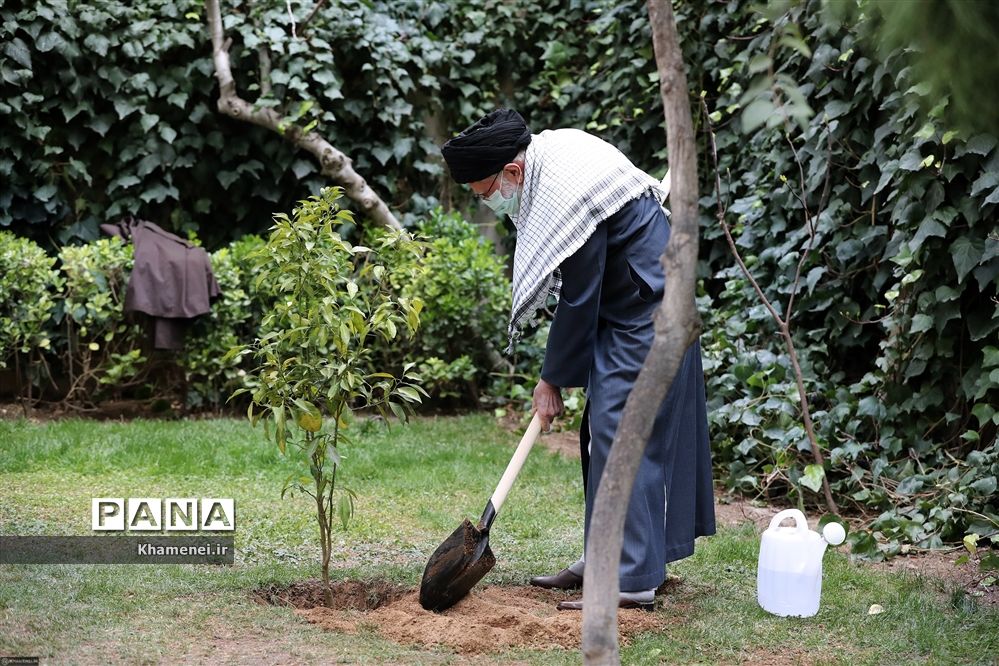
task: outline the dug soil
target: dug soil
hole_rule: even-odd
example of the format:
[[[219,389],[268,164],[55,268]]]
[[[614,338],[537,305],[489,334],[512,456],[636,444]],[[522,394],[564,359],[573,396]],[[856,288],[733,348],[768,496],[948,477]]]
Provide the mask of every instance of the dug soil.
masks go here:
[[[321,581],[313,580],[282,587],[270,586],[254,593],[257,602],[293,606],[296,613],[308,621],[331,631],[351,634],[369,629],[394,642],[425,647],[444,647],[461,654],[497,652],[512,648],[555,648],[578,649],[581,643],[582,612],[556,611],[558,601],[580,596],[530,587],[486,585],[475,589],[453,607],[441,613],[426,612],[418,603],[419,591],[380,581],[345,581],[332,584],[334,607],[324,607]],[[638,610],[619,610],[619,636],[624,645],[638,633],[662,630],[680,615],[671,604],[668,615],[661,607],[653,612]]]

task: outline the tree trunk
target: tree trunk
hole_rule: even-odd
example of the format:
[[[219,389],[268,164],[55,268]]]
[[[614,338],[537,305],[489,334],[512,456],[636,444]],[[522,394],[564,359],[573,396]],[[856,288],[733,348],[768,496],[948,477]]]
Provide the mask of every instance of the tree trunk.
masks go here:
[[[700,332],[700,320],[695,308],[695,271],[698,245],[697,172],[694,138],[685,70],[670,0],[647,0],[667,129],[667,140],[671,177],[670,203],[672,215],[672,233],[662,261],[667,278],[663,302],[655,314],[655,337],[647,357],[627,401],[596,496],[586,551],[583,624],[583,655],[585,664],[619,663],[617,615],[619,561],[623,538],[623,525],[634,480],[657,414],[687,349]]]
[[[346,195],[358,204],[364,214],[380,225],[397,230],[403,228],[384,202],[354,169],[349,158],[315,132],[302,132],[301,128],[287,121],[274,109],[266,107],[257,108],[238,96],[232,72],[228,51],[230,41],[226,39],[218,0],[205,0],[212,42],[215,71],[220,87],[218,109],[226,115],[267,128],[279,134],[290,143],[311,153],[321,164],[321,173],[344,187]],[[261,86],[270,85],[265,81],[261,81]]]

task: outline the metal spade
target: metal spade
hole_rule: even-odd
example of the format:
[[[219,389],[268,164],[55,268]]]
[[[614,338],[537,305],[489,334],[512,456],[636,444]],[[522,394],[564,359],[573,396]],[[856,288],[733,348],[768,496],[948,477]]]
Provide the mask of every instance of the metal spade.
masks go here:
[[[446,610],[463,598],[495,565],[495,557],[489,546],[489,530],[513,483],[520,471],[540,431],[541,423],[536,413],[520,442],[497,487],[487,504],[478,524],[474,525],[466,518],[458,528],[438,547],[430,558],[424,572],[420,589],[420,603],[424,609],[437,612]]]

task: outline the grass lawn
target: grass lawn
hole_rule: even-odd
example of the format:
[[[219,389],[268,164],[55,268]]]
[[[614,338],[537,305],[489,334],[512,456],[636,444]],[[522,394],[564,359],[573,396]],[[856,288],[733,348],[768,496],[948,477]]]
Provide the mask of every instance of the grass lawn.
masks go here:
[[[280,484],[293,469],[261,433],[239,420],[98,422],[68,420],[50,422],[0,421],[0,533],[23,535],[90,535],[91,497],[234,497],[237,503],[236,564],[231,567],[180,565],[0,565],[0,656],[42,656],[45,663],[331,663],[465,663],[469,658],[442,649],[430,650],[391,643],[370,629],[351,636],[322,630],[285,608],[254,603],[248,593],[269,583],[288,583],[318,576],[319,547],[309,498],[280,499]],[[853,564],[838,551],[826,554],[822,607],[814,619],[781,619],[764,613],[755,602],[755,573],[759,539],[755,526],[747,524],[700,541],[696,555],[670,568],[682,582],[660,612],[675,615],[666,632],[641,635],[622,651],[623,663],[841,663],[845,664],[994,663],[999,653],[999,612],[964,602],[951,605],[951,591],[942,581]],[[359,494],[356,517],[347,532],[338,531],[334,554],[336,579],[383,579],[416,588],[428,555],[464,516],[477,518],[510,457],[518,436],[502,430],[488,415],[422,419],[387,430],[371,424],[346,453],[340,481]],[[522,585],[530,576],[553,571],[575,559],[582,546],[582,492],[577,463],[539,447],[532,453],[489,538],[499,563],[485,582]],[[500,663],[579,663],[579,651],[518,649],[475,659]],[[887,611],[871,617],[866,610],[876,602]]]

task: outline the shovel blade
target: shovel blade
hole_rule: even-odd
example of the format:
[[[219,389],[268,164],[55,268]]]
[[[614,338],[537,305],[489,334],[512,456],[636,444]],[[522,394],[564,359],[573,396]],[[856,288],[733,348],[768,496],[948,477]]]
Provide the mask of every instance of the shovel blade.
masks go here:
[[[446,610],[465,597],[472,588],[492,569],[496,561],[488,543],[488,531],[482,531],[467,519],[438,547],[430,558],[423,574],[420,591],[420,604],[424,609],[436,612]]]

